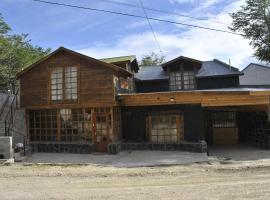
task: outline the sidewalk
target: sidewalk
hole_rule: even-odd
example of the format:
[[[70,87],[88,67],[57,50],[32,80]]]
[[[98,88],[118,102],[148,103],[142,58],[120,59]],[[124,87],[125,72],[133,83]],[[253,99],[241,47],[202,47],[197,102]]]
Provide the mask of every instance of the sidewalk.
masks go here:
[[[26,160],[26,162],[31,163],[50,163],[57,164],[55,163],[74,164],[86,164],[99,165],[119,167],[140,167],[166,165],[180,165],[189,164],[208,161],[206,153],[195,153],[176,151],[134,151],[130,152],[124,151],[116,155],[100,154],[74,154],[52,153],[35,153]]]

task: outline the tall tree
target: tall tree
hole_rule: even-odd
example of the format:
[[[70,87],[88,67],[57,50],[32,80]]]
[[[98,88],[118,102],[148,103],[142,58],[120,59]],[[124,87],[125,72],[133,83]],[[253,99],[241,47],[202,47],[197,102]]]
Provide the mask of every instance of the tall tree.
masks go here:
[[[165,62],[165,57],[164,55],[160,55],[153,52],[152,53],[148,55],[144,55],[139,63],[140,66],[148,66],[159,65]]]
[[[10,32],[10,27],[8,25],[3,19],[1,12],[0,14],[0,37],[4,34],[6,34],[9,30]]]
[[[245,5],[241,6],[240,10],[236,12],[231,14],[233,20],[232,24],[229,28],[234,31],[241,33],[246,38],[250,40],[250,43],[253,47],[255,51],[255,56],[261,61],[269,63],[270,61],[270,0],[246,0]]]
[[[16,90],[17,86],[16,73],[24,68],[29,65],[36,61],[50,52],[50,49],[44,49],[37,46],[33,46],[28,38],[28,34],[9,34],[11,28],[7,25],[0,14],[0,90],[5,91],[9,91],[13,94]]]

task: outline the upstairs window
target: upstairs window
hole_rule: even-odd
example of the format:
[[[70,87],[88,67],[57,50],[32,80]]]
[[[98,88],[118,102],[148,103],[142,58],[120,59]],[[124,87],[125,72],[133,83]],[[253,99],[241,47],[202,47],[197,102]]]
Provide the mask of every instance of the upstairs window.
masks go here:
[[[51,100],[53,101],[72,100],[77,100],[77,67],[56,67],[58,68],[53,68],[51,72]]]
[[[191,89],[195,89],[195,75],[193,71],[184,71],[183,74],[183,83],[184,89],[188,90]]]
[[[77,98],[77,68],[75,67],[65,67],[65,98],[68,100],[76,100]]]
[[[55,101],[64,99],[63,98],[63,75],[62,73],[63,69],[61,68],[54,68],[51,73],[51,100]]]
[[[170,86],[171,90],[182,90],[182,73],[180,72],[171,72],[170,75]]]
[[[173,72],[170,72],[170,89],[173,90],[188,90],[195,89],[195,75],[194,71],[177,71]]]

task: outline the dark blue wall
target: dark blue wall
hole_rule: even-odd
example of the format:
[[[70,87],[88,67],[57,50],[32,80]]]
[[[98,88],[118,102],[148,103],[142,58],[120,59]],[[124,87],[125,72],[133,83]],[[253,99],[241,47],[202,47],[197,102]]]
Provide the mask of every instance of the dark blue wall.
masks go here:
[[[157,80],[153,81],[136,81],[136,92],[140,93],[155,92],[169,91],[169,85],[168,80]]]
[[[122,127],[123,139],[126,141],[134,141],[138,142],[147,141],[146,134],[146,116],[148,116],[148,113],[161,111],[170,112],[170,111],[175,113],[183,114],[184,118],[184,136],[185,140],[190,141],[196,141],[204,139],[203,112],[201,106],[191,105],[175,105],[177,106],[171,105],[173,106],[159,106],[137,107],[126,107],[122,108]]]
[[[197,79],[197,89],[210,89],[227,88],[234,88],[239,87],[239,77],[237,76],[230,76],[232,77],[227,76],[225,77],[219,77],[201,78]]]
[[[223,77],[217,77],[201,78],[197,78],[196,81],[196,86],[198,90],[206,89],[210,89],[229,88],[235,88],[239,87],[239,77],[237,76],[227,76]],[[170,91],[169,88],[169,81],[167,80],[154,80],[152,81],[136,81],[136,92],[140,93],[157,92]]]

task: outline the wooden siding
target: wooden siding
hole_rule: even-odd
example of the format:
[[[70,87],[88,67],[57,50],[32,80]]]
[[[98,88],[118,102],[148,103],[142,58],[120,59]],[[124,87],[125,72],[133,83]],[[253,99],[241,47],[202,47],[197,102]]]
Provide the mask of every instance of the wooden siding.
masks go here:
[[[111,106],[116,104],[115,97],[114,87],[113,82],[113,75],[117,76],[121,76],[119,73],[105,66],[103,66],[96,62],[87,60],[63,51],[56,54],[20,76],[20,87],[21,103],[21,107],[28,108],[53,108],[61,106],[67,107],[96,106]],[[70,102],[60,103],[56,104],[56,103],[51,104],[50,97],[50,68],[57,67],[63,67],[66,66],[74,66],[78,67],[78,101],[74,102],[75,103]]]
[[[209,92],[193,91],[191,92],[168,92],[150,93],[128,94],[120,94],[121,104],[124,106],[132,106],[155,105],[164,105],[187,104],[199,104],[204,107],[227,106],[235,106],[256,105],[270,105],[269,95],[269,91],[264,93],[260,92],[258,94],[255,92],[247,92],[249,91],[241,92],[225,92],[215,91]]]
[[[41,66],[37,66],[39,67],[34,68],[23,76],[20,80],[20,103],[21,107],[32,106],[47,105],[48,103],[49,97],[48,88],[49,76],[49,72],[48,67]]]
[[[213,143],[214,145],[223,144],[230,145],[234,144],[238,144],[238,128],[213,128]]]

